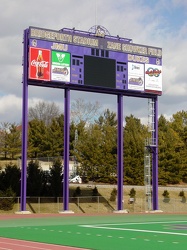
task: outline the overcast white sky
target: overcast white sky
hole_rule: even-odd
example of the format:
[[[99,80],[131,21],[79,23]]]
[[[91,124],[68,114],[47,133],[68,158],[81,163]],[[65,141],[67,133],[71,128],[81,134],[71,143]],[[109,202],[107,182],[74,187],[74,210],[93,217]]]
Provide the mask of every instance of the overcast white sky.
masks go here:
[[[22,80],[23,30],[31,26],[58,30],[65,27],[70,28],[74,27],[78,29],[87,31],[96,24],[100,24],[109,30],[110,34],[114,36],[118,35],[122,37],[132,38],[134,43],[154,46],[163,48],[163,94],[159,99],[159,115],[162,114],[168,118],[178,111],[187,109],[187,70],[186,66],[187,44],[187,1],[181,0],[119,0],[115,1],[111,0],[27,0],[0,0],[0,89],[0,122],[12,122],[20,123],[22,118]],[[34,105],[40,100],[55,102],[63,110],[64,90],[43,88],[29,86],[29,106]],[[138,99],[128,97],[124,97],[124,115],[132,114],[136,117],[146,120],[148,113],[147,99]],[[103,95],[99,94],[72,91],[71,96],[72,100],[79,98],[85,99],[85,101],[99,101],[104,109],[108,108],[116,112],[116,96]]]

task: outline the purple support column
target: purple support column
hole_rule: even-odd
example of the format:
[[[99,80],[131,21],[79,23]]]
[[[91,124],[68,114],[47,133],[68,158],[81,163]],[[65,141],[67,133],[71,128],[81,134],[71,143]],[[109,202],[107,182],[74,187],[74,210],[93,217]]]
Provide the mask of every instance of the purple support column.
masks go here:
[[[69,89],[65,89],[64,108],[64,168],[63,179],[64,177],[63,184],[63,195],[64,211],[70,210],[69,209],[69,138],[70,120],[70,91]]]
[[[117,210],[123,210],[123,95],[118,94],[118,134],[117,151],[117,168],[118,174],[117,172],[118,177],[118,181],[117,183],[118,189],[117,206]]]
[[[25,30],[24,33],[24,53],[23,72],[23,91],[22,96],[23,94],[22,107],[22,156],[21,167],[22,165],[21,172],[21,197],[20,210],[22,211],[26,211],[26,193],[27,173],[27,153],[28,125],[28,78],[28,30]]]
[[[153,152],[152,165],[153,166],[152,173],[152,196],[153,206],[153,210],[158,210],[158,97],[155,97],[154,102],[154,121],[155,127],[153,135],[153,137],[156,141],[155,144],[155,148],[153,148]]]

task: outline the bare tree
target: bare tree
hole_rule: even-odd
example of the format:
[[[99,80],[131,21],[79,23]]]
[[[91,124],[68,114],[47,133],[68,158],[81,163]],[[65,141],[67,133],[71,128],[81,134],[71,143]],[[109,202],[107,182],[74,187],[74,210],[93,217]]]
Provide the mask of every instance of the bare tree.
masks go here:
[[[29,110],[29,120],[38,119],[36,120],[41,120],[47,125],[49,125],[51,123],[52,119],[59,116],[60,114],[60,110],[58,106],[53,102],[51,103],[52,102],[39,101],[34,107],[30,107]]]
[[[86,123],[90,123],[94,121],[97,117],[99,114],[99,110],[101,107],[101,105],[97,101],[94,103],[89,102],[85,102],[83,99],[79,98],[74,101],[71,106],[71,115],[72,121],[76,124],[81,123],[79,122],[83,121]]]

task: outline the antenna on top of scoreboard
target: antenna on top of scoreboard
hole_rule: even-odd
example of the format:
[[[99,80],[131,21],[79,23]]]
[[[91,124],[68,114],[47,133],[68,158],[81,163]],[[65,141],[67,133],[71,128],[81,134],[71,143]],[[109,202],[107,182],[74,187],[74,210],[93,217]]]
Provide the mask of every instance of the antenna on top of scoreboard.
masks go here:
[[[97,0],[95,0],[95,27],[97,24]]]

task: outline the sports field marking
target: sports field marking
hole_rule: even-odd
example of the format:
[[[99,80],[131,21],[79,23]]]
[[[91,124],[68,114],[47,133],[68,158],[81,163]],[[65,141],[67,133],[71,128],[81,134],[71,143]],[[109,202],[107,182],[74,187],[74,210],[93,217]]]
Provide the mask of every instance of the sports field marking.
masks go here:
[[[92,225],[78,225],[82,227],[93,228],[109,230],[124,231],[138,232],[147,233],[163,234],[172,235],[174,235],[187,236],[187,233],[172,232],[164,231],[147,230],[141,229],[134,229],[126,228],[108,227],[111,226],[118,226],[137,225],[142,225],[159,224],[168,224],[183,223],[187,223],[187,221],[161,221],[157,222],[152,222],[130,223],[126,223],[110,224]]]
[[[95,226],[108,226],[113,225],[111,226],[118,225],[142,225],[157,224],[168,224],[183,223],[187,223],[187,221],[157,221],[153,222],[137,222],[121,223],[115,223],[99,224],[100,225],[96,224]],[[81,226],[85,227],[88,226],[94,226],[92,225],[78,225]]]

